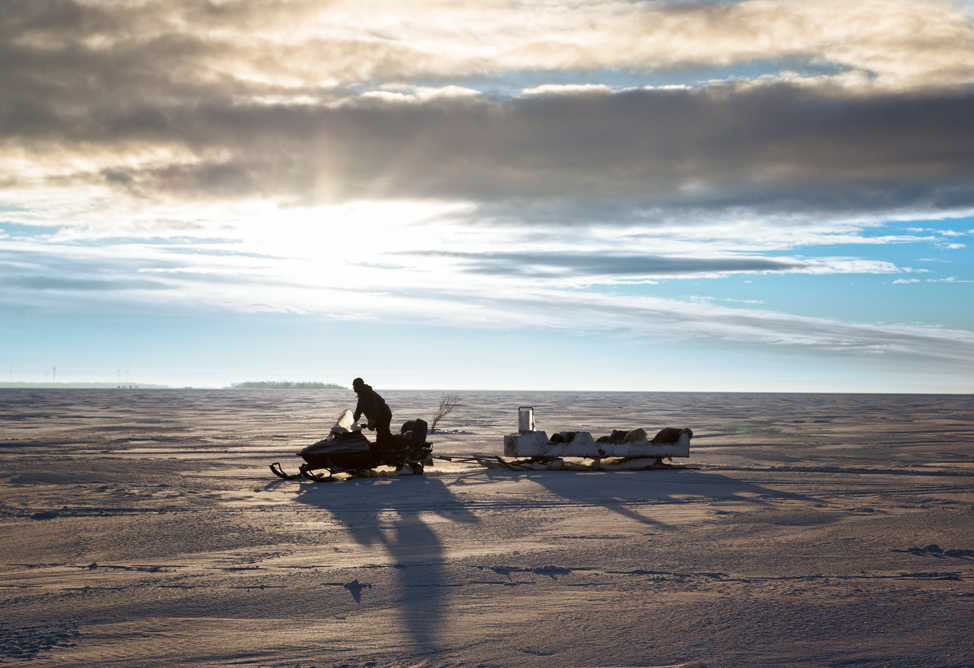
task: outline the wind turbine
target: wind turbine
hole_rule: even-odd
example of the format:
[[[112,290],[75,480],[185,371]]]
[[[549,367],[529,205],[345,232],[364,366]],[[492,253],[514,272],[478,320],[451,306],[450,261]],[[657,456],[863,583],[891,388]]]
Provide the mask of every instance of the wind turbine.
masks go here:
[[[121,370],[120,368],[116,368],[117,372],[117,383],[120,383],[120,378]]]
[[[53,380],[52,382],[56,384],[56,372],[58,367],[52,364],[51,365],[51,366],[53,370]]]

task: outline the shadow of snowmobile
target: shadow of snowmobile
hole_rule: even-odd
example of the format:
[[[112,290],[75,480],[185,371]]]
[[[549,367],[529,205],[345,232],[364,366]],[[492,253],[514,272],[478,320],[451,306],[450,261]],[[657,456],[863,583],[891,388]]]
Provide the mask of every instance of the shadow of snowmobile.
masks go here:
[[[339,473],[367,477],[376,475],[374,469],[381,466],[389,466],[398,472],[408,466],[413,474],[422,475],[425,465],[432,465],[432,444],[426,442],[428,426],[424,420],[419,419],[406,422],[402,427],[400,434],[393,434],[387,442],[370,442],[362,432],[360,425],[355,424],[351,410],[345,409],[326,438],[304,448],[298,453],[305,461],[299,468],[299,474],[287,475],[278,461],[270,465],[271,471],[280,478],[293,479],[301,476],[316,482],[335,480],[334,476]],[[315,470],[326,470],[328,474],[315,474]]]

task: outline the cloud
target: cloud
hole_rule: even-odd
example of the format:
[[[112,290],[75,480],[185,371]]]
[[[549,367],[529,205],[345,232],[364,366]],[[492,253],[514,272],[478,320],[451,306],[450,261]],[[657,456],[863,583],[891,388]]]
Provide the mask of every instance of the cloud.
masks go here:
[[[926,359],[936,363],[974,362],[974,333],[928,325],[860,323],[794,315],[757,307],[761,300],[743,299],[738,307],[731,300],[700,297],[677,299],[578,289],[578,285],[633,280],[649,275],[672,279],[735,273],[776,272],[897,271],[890,264],[838,258],[776,258],[638,257],[587,252],[402,253],[390,256],[406,265],[362,264],[361,258],[319,254],[312,247],[303,258],[251,254],[245,243],[236,254],[231,247],[202,248],[191,254],[179,243],[145,244],[129,239],[87,247],[43,240],[12,242],[0,247],[0,302],[39,309],[82,299],[88,313],[122,309],[137,292],[140,309],[216,308],[220,311],[298,313],[330,318],[435,324],[485,328],[545,328],[581,334],[616,335],[649,340],[707,339],[804,350],[817,354],[854,358],[869,356]]]
[[[404,301],[403,308],[451,323],[504,328],[516,327],[549,328],[588,334],[627,336],[652,341],[706,339],[795,349],[841,358],[883,357],[889,359],[923,359],[939,364],[969,363],[974,361],[974,332],[917,324],[856,323],[827,318],[801,316],[751,307],[746,308],[718,305],[697,299],[683,300],[652,297],[615,295],[526,287],[520,290],[499,291],[495,295],[479,292],[474,295],[464,295],[458,290],[391,291],[392,295]]]
[[[900,270],[889,263],[843,258],[820,258],[800,260],[795,258],[742,256],[704,257],[652,255],[628,255],[610,251],[596,252],[487,252],[415,251],[406,254],[414,256],[457,261],[462,272],[517,278],[568,280],[580,279],[584,282],[611,282],[621,279],[714,277],[735,273],[795,272],[806,273],[892,273]]]
[[[167,92],[198,93],[203,85],[229,93],[245,89],[305,91],[366,81],[497,74],[510,71],[628,69],[650,72],[692,66],[721,66],[787,59],[834,64],[859,76],[845,78],[859,85],[896,88],[969,83],[974,69],[971,15],[959,4],[935,0],[806,0],[800,3],[777,0],[701,3],[629,2],[610,0],[510,4],[501,0],[466,3],[429,0],[400,5],[374,0],[303,0],[260,2],[249,0],[207,3],[184,0],[125,2],[8,0],[0,11],[0,43],[24,72],[18,83],[36,82],[30,75],[44,64],[51,76],[47,90],[65,89],[72,72],[89,73],[74,90],[99,88],[110,97],[136,89],[163,98]]]
[[[339,106],[261,105],[221,102],[160,110],[103,108],[81,122],[54,116],[41,133],[36,117],[24,122],[8,114],[0,120],[8,133],[45,139],[37,159],[47,150],[70,154],[46,178],[48,185],[77,188],[104,187],[137,197],[179,200],[254,198],[301,202],[423,198],[493,202],[522,199],[580,201],[595,204],[724,210],[730,207],[755,207],[771,211],[860,211],[974,207],[974,139],[968,119],[974,116],[974,94],[967,92],[914,97],[882,96],[863,98],[824,95],[782,84],[747,89],[731,86],[700,90],[546,95],[500,102],[484,98],[438,98],[406,105],[368,98],[349,99]],[[72,160],[92,167],[70,173],[63,166]],[[93,144],[107,149],[93,154],[84,154]]]
[[[28,290],[57,291],[114,291],[151,290],[164,290],[172,287],[156,281],[128,279],[124,280],[112,279],[83,279],[54,276],[34,276],[12,277],[4,277],[4,287]]]
[[[974,28],[969,7],[937,0],[671,3],[612,0],[459,3],[443,0],[399,4],[366,0],[113,0],[8,0],[0,7],[0,200],[8,231],[0,240],[1,297],[18,302],[80,296],[87,301],[144,291],[148,300],[393,320],[417,317],[512,328],[529,321],[573,331],[625,332],[638,336],[686,336],[864,354],[972,358],[970,333],[932,327],[846,323],[708,303],[603,295],[579,287],[757,273],[906,273],[899,260],[811,256],[816,246],[934,243],[942,250],[963,249],[961,233],[926,229],[907,234],[867,234],[883,220],[956,217],[974,210]],[[389,206],[357,218],[351,208]]]
[[[437,251],[426,251],[412,254],[430,257],[439,257],[459,260],[467,271],[479,273],[537,277],[580,276],[625,277],[656,277],[674,275],[692,275],[743,272],[780,271],[803,268],[804,264],[769,258],[713,258],[630,256],[605,253],[598,254],[588,253],[461,253]]]
[[[66,199],[110,202],[120,196],[149,204],[262,201],[299,205],[367,199],[435,199],[489,203],[564,201],[580,206],[712,211],[744,206],[765,211],[847,211],[954,210],[974,206],[974,140],[968,124],[974,105],[974,22],[962,6],[936,0],[683,3],[600,1],[573,3],[458,3],[435,0],[399,6],[360,0],[197,3],[189,0],[129,2],[11,0],[0,5],[0,192],[18,203],[43,188]],[[787,73],[676,88],[627,87],[571,81],[584,72],[656,73],[698,68],[774,63],[783,59],[828,67],[838,75],[797,79]],[[569,77],[532,86],[514,98],[496,93],[489,82],[541,72]],[[478,79],[486,84],[478,91],[463,82]]]
[[[60,300],[61,293],[88,293],[94,296],[100,294],[112,299],[117,294],[139,291],[174,292],[184,285],[187,278],[199,283],[210,282],[236,283],[238,278],[207,272],[200,258],[209,255],[208,251],[196,249],[197,257],[188,262],[179,257],[180,248],[171,246],[135,245],[130,243],[105,241],[89,246],[58,243],[47,237],[22,240],[0,245],[0,299],[20,303],[43,305],[46,299]],[[221,262],[220,250],[216,251],[215,262]],[[172,274],[187,273],[174,279]],[[162,298],[176,298],[175,293]]]

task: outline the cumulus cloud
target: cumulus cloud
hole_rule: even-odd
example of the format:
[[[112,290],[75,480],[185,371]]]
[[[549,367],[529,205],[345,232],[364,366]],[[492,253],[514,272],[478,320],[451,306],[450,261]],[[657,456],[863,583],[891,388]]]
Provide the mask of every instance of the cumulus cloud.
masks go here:
[[[266,2],[12,0],[0,5],[0,190],[15,198],[36,187],[60,188],[65,197],[92,196],[101,189],[156,202],[250,199],[305,204],[363,199],[418,198],[495,202],[519,198],[706,206],[715,210],[732,206],[841,210],[969,208],[973,203],[970,123],[974,94],[956,85],[974,82],[974,23],[961,6],[937,0],[696,3],[597,1],[577,3],[457,3],[435,0],[398,7],[385,3],[299,0]],[[784,75],[682,88],[614,88],[606,83],[548,83],[507,98],[460,83],[465,78],[516,77],[518,72],[669,71],[678,68],[776,62],[782,58],[835,66],[843,78],[801,82]]]
[[[971,208],[974,204],[974,138],[968,118],[974,117],[974,93],[946,93],[924,97],[880,96],[856,98],[824,96],[784,84],[744,90],[734,86],[698,90],[546,95],[500,102],[480,97],[445,97],[406,105],[375,98],[348,99],[338,107],[220,103],[161,109],[105,107],[77,121],[50,110],[46,126],[34,116],[18,118],[6,102],[0,120],[8,135],[39,142],[38,159],[51,151],[53,171],[30,178],[65,187],[108,187],[134,196],[189,199],[261,197],[283,201],[323,202],[362,199],[426,198],[490,202],[517,199],[555,199],[712,208],[755,206],[771,210],[802,209],[837,211]],[[1,160],[15,161],[23,156],[23,147],[9,140]]]
[[[568,3],[553,0],[515,5],[497,0],[471,3],[431,0],[399,5],[373,0],[232,0],[218,3],[183,0],[132,2],[9,0],[0,16],[1,43],[24,64],[49,66],[52,88],[66,83],[65,73],[84,70],[90,74],[78,91],[97,85],[120,91],[135,86],[150,95],[152,82],[166,82],[166,90],[197,91],[202,84],[231,94],[241,86],[310,90],[362,81],[493,74],[514,70],[557,70],[630,69],[653,71],[689,66],[720,66],[788,58],[835,65],[862,76],[846,78],[859,84],[896,88],[970,83],[974,64],[971,16],[962,6],[940,0],[806,0],[800,3],[777,0],[706,3],[625,2],[621,0],[596,0]]]

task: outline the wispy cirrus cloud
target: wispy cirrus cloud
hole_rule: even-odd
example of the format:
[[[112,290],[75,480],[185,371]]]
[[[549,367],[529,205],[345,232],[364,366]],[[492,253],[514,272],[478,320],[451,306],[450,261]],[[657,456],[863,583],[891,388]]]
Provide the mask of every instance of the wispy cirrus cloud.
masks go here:
[[[407,323],[426,323],[494,329],[533,327],[554,332],[632,337],[648,340],[714,339],[737,344],[797,348],[823,355],[883,357],[892,360],[926,360],[930,368],[974,361],[974,334],[963,330],[923,324],[854,322],[786,313],[766,308],[759,299],[669,298],[584,290],[580,287],[655,277],[663,280],[789,272],[901,273],[894,265],[852,259],[619,257],[603,253],[491,253],[395,252],[385,256],[309,257],[298,262],[292,257],[247,252],[250,247],[215,243],[207,249],[191,242],[143,244],[133,239],[124,244],[85,245],[18,242],[16,249],[0,254],[0,302],[36,308],[82,300],[90,307],[137,299],[143,309],[164,310],[174,304],[203,305],[239,312],[272,312]]]
[[[916,323],[858,323],[829,318],[803,316],[773,311],[752,303],[743,307],[716,304],[708,300],[613,295],[541,288],[500,290],[492,296],[479,291],[464,297],[460,291],[441,288],[424,291],[390,291],[389,296],[400,299],[405,311],[425,308],[444,323],[476,324],[493,328],[539,327],[591,335],[598,333],[616,336],[630,336],[652,341],[714,339],[740,344],[799,348],[826,356],[869,357],[896,363],[906,360],[924,360],[942,370],[957,364],[966,366],[974,362],[974,332]],[[437,309],[445,302],[464,304],[465,308]]]
[[[777,272],[822,273],[895,273],[902,270],[887,262],[864,261],[851,258],[824,258],[804,259],[781,257],[736,256],[732,255],[709,257],[621,254],[607,250],[599,252],[488,252],[484,253],[433,251],[414,251],[410,255],[457,262],[462,272],[519,278],[551,279],[603,283],[609,283],[619,279],[636,279],[714,277],[730,274]]]

